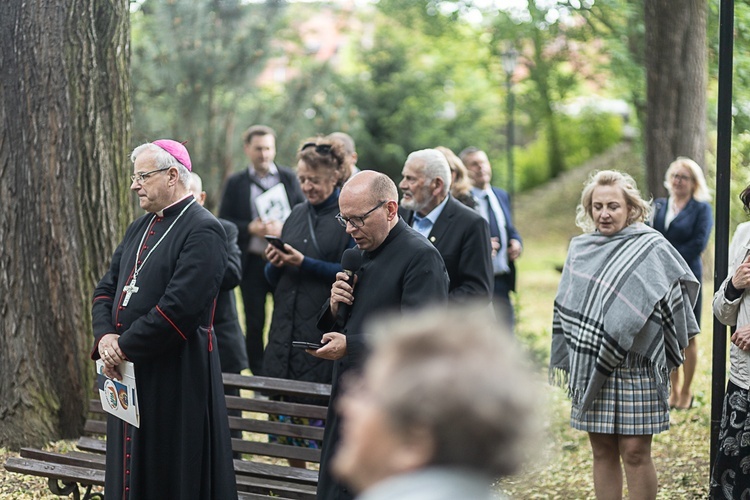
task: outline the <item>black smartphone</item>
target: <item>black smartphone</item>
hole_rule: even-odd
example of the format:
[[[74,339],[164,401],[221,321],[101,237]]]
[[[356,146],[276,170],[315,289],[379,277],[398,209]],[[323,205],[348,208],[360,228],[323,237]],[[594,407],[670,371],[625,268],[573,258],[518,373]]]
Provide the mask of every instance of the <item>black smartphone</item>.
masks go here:
[[[311,349],[315,350],[319,349],[323,347],[323,344],[319,343],[302,341],[292,341],[293,348],[294,347],[306,349]]]
[[[280,238],[273,236],[269,235],[265,235],[265,239],[266,239],[268,243],[275,247],[277,249],[284,253],[288,253],[288,251],[284,248],[284,244],[282,240]]]

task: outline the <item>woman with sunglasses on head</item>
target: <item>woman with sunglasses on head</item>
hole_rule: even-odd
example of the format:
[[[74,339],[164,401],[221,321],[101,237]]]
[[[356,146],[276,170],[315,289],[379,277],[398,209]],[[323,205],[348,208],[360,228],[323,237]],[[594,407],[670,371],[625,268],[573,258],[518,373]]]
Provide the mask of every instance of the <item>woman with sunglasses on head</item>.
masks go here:
[[[345,155],[341,144],[324,138],[313,138],[304,142],[297,154],[297,176],[306,201],[294,207],[281,232],[282,248],[268,245],[265,254],[269,261],[266,267],[266,277],[274,289],[274,308],[267,346],[264,355],[263,372],[265,376],[331,384],[333,365],[331,361],[312,356],[303,349],[292,347],[292,341],[320,342],[321,335],[316,325],[320,307],[329,297],[331,287],[341,269],[340,261],[344,250],[355,245],[353,241],[336,219],[341,180],[345,175]],[[293,444],[317,448],[320,444],[313,440],[295,439]],[[295,423],[297,417],[279,416],[280,421]],[[289,445],[290,438],[271,436],[271,440],[279,440]],[[290,462],[292,466],[305,467],[304,461]],[[293,400],[296,402],[315,403],[311,401]]]
[[[710,197],[703,172],[696,162],[688,158],[678,157],[666,171],[664,185],[669,193],[669,197],[656,199],[654,203],[654,213],[651,225],[663,234],[685,260],[698,280],[702,282],[702,268],[701,255],[707,245],[713,221]],[[683,367],[672,372],[670,376],[671,382],[670,407],[680,410],[691,409],[694,398],[690,388],[696,368],[698,353],[695,336],[685,349]],[[700,291],[694,310],[696,319],[700,325],[702,295]]]

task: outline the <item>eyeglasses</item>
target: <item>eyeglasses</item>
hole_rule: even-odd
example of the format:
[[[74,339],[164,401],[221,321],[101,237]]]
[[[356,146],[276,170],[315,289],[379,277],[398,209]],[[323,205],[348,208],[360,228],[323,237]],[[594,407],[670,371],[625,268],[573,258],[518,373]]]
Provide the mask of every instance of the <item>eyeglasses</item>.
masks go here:
[[[681,181],[690,181],[693,179],[689,176],[680,174],[675,174],[671,176],[673,179]]]
[[[354,228],[362,228],[365,224],[365,219],[373,212],[384,205],[388,201],[381,201],[379,204],[364,214],[360,216],[350,217],[348,218],[341,215],[341,212],[335,216],[341,226],[346,227],[349,222]]]
[[[152,174],[164,171],[169,170],[170,166],[166,168],[156,169],[148,172],[140,173],[135,174],[130,176],[132,182],[137,181],[139,184],[142,183]]]
[[[300,152],[310,147],[315,147],[315,152],[322,155],[326,155],[330,154],[331,148],[332,146],[329,144],[324,144],[318,145],[312,142],[308,142],[301,147]]]

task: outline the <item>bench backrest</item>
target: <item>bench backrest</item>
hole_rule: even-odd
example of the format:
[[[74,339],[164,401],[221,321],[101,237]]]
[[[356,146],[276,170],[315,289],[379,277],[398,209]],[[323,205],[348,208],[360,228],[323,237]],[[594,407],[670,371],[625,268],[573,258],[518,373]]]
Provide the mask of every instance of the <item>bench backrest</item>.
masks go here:
[[[231,430],[242,431],[242,438],[232,438],[233,452],[277,458],[293,459],[315,462],[320,462],[320,444],[315,448],[269,442],[268,435],[322,441],[324,428],[313,425],[304,425],[269,420],[269,416],[281,415],[305,418],[316,421],[325,421],[331,385],[254,376],[247,376],[235,374],[223,374],[225,387],[241,389],[240,396],[225,396],[228,410],[242,410],[242,416],[229,416],[229,425]],[[87,434],[99,437],[106,436],[106,415],[98,398],[90,400],[89,413],[84,430]],[[311,402],[315,404],[280,401],[277,397],[284,397]],[[105,443],[101,443],[101,450],[90,450],[101,452]]]

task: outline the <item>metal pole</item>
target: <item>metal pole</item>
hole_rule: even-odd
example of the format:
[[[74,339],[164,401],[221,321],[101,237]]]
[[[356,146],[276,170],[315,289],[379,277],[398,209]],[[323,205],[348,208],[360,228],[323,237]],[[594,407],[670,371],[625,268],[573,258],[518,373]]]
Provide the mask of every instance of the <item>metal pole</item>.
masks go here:
[[[512,89],[512,73],[507,73],[506,83],[507,91],[507,158],[508,180],[508,191],[510,198],[511,206],[513,202],[514,188],[514,157],[513,153],[514,139],[514,95]]]
[[[733,62],[734,0],[721,0],[720,16],[717,127],[716,203],[715,249],[714,292],[716,292],[727,275],[729,238],[729,217],[732,131],[732,84]],[[718,451],[718,441],[725,388],[726,358],[727,340],[726,327],[714,318],[713,333],[711,420],[710,466],[712,471]]]

